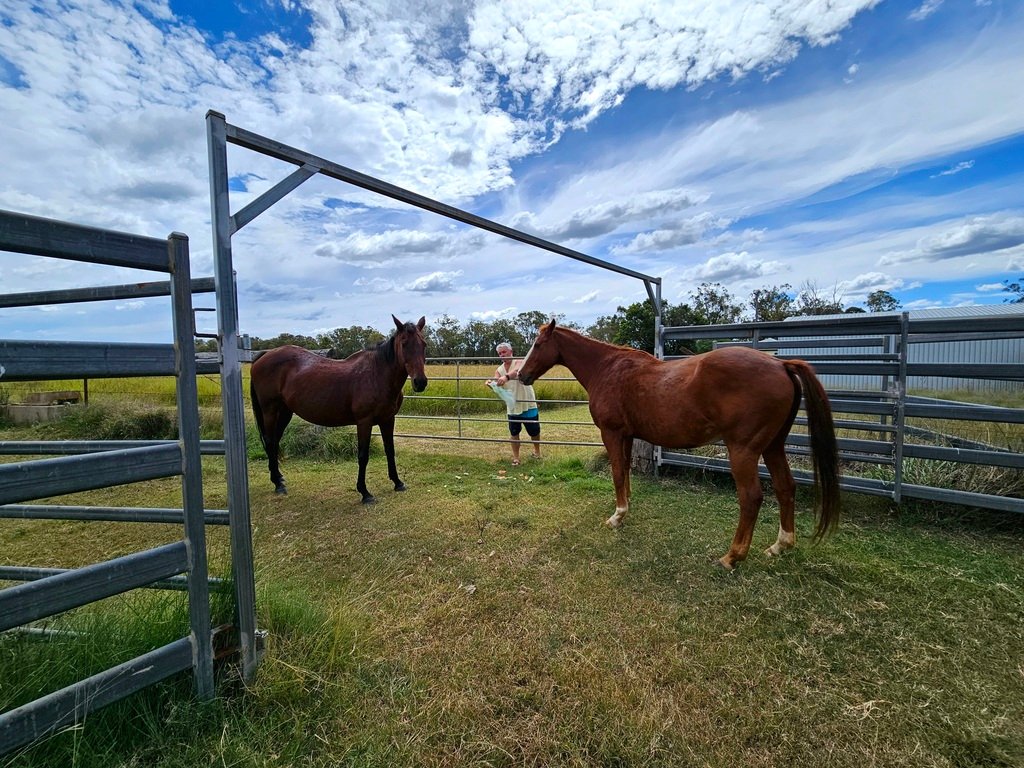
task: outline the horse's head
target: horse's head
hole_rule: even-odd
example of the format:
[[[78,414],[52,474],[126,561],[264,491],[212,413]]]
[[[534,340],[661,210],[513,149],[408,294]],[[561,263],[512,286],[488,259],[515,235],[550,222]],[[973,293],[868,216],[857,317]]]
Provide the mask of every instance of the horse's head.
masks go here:
[[[394,338],[394,347],[397,359],[404,367],[408,375],[412,380],[414,392],[421,392],[426,389],[428,382],[424,369],[426,344],[422,332],[425,325],[425,317],[421,317],[415,325],[410,322],[404,323],[392,315],[397,329]]]
[[[540,328],[537,336],[519,368],[518,377],[523,384],[530,385],[537,379],[553,367],[562,361],[555,334],[556,323],[554,318]]]

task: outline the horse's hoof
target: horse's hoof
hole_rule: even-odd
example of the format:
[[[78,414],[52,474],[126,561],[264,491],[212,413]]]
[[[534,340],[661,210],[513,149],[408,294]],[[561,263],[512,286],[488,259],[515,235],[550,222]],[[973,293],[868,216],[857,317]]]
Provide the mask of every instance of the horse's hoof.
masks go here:
[[[280,485],[275,488],[275,494],[280,495],[287,495],[288,492],[286,487],[284,485]]]
[[[716,567],[730,573],[735,571],[736,567],[736,564],[731,564],[724,558],[712,558],[712,564]]]
[[[395,485],[395,491],[398,492],[403,492],[407,490],[407,486],[404,483],[400,482]]]
[[[605,523],[606,526],[612,529],[619,529],[622,525],[622,520],[613,516],[606,520]]]
[[[361,502],[365,505],[373,504],[376,503],[376,498],[371,495],[364,495]]]

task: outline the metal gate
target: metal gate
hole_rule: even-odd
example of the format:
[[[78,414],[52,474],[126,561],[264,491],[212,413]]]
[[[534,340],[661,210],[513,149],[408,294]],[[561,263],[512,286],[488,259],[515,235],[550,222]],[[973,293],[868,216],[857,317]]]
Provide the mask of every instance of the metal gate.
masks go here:
[[[166,273],[169,281],[0,296],[0,308],[168,295],[172,298],[173,344],[45,342],[0,339],[0,384],[7,381],[144,376],[176,376],[179,440],[171,441],[0,442],[0,452],[10,455],[50,455],[55,457],[0,464],[0,517],[182,523],[182,540],[74,570],[0,567],[0,579],[24,582],[0,591],[0,632],[137,588],[170,582],[187,589],[190,625],[188,636],[0,715],[0,754],[84,720],[86,714],[181,671],[191,669],[196,695],[203,700],[214,696],[213,648],[204,524],[227,524],[229,515],[223,510],[204,510],[200,453],[224,453],[223,441],[200,441],[192,292],[213,291],[213,279],[191,281],[187,237],[175,232],[164,240],[75,225],[0,210],[0,250]],[[161,509],[27,505],[25,501],[173,476],[181,476],[182,509]],[[200,372],[218,372],[215,364]]]

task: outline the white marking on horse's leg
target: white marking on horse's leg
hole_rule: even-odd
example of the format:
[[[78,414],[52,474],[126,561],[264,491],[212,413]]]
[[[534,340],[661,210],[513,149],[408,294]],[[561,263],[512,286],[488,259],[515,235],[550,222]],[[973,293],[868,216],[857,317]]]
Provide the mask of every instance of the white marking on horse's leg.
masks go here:
[[[616,507],[615,513],[606,521],[606,525],[612,528],[617,528],[622,525],[622,521],[628,510],[628,505],[623,507]]]
[[[795,548],[795,532],[785,532],[780,525],[777,541],[764,552],[769,556],[779,556],[783,551]]]

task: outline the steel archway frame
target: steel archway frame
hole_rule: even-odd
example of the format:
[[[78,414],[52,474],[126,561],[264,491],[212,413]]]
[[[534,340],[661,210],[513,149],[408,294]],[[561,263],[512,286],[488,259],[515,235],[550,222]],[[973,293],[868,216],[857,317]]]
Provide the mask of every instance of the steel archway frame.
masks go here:
[[[244,436],[245,432],[237,301],[231,239],[236,232],[313,176],[321,174],[498,235],[642,281],[655,311],[655,353],[661,358],[661,279],[613,264],[415,193],[228,123],[224,115],[211,109],[206,115],[210,176],[211,205],[219,338],[222,357],[222,378],[227,474],[231,528],[232,553],[235,563],[237,605],[254,606],[255,585],[251,567],[244,567],[244,561],[252,562],[251,520],[248,502],[248,478]],[[292,173],[235,213],[230,212],[227,149],[229,143],[299,166]],[[257,665],[255,608],[238,617],[244,678],[252,679]]]

